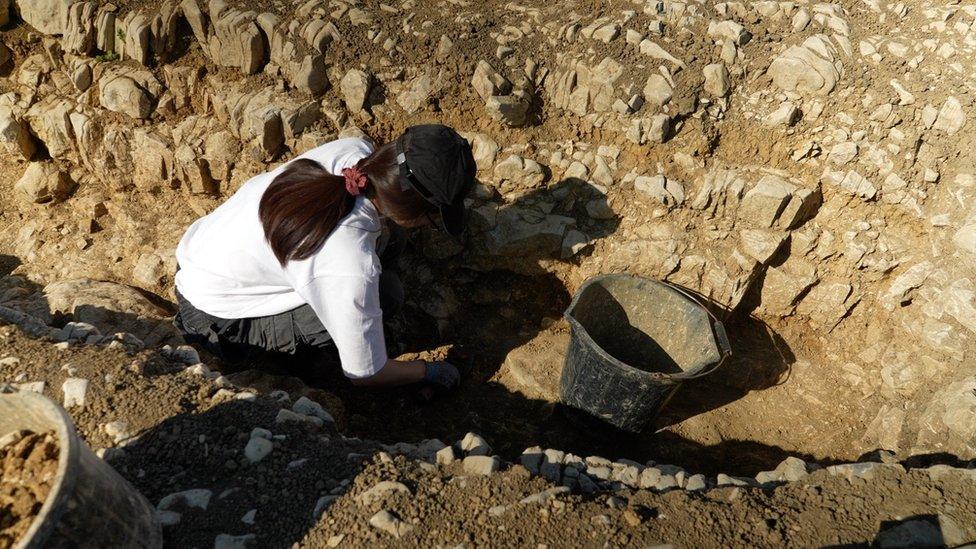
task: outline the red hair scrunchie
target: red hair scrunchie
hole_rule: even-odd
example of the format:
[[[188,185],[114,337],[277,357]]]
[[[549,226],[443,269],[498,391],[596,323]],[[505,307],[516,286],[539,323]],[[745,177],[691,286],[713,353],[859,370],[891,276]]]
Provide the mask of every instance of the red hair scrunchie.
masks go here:
[[[368,181],[367,177],[358,167],[355,166],[342,169],[341,172],[345,180],[345,187],[347,192],[353,196],[358,196],[366,186]]]

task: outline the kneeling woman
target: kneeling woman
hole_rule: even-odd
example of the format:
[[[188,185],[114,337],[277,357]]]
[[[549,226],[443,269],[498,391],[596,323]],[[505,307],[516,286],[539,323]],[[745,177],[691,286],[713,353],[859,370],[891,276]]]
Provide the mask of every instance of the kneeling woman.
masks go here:
[[[392,268],[383,269],[397,254],[396,230],[432,223],[451,234],[460,234],[464,224],[464,199],[473,186],[476,168],[469,144],[450,128],[438,125],[413,126],[396,140],[374,149],[368,141],[356,138],[342,139],[317,147],[270,172],[253,177],[220,207],[191,225],[178,245],[176,283],[179,311],[174,322],[189,343],[198,343],[227,361],[239,361],[262,351],[296,352],[300,347],[336,345],[345,375],[358,385],[394,386],[424,381],[452,390],[458,383],[458,370],[447,362],[400,361],[387,358],[382,313],[396,308],[403,300],[403,289]]]

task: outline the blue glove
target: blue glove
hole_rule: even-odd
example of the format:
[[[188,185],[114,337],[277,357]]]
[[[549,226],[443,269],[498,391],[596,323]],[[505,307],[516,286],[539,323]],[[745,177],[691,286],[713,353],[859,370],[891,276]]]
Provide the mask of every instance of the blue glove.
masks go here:
[[[459,373],[456,367],[449,363],[444,361],[434,361],[432,362],[426,362],[426,369],[424,379],[425,382],[429,383],[448,390],[452,390],[456,388],[459,383],[460,377]]]

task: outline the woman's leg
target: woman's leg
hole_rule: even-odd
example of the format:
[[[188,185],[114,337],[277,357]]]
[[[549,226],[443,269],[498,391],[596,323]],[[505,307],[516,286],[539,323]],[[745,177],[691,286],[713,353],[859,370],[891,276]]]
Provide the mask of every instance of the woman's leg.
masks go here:
[[[241,319],[222,319],[200,311],[178,293],[179,310],[173,322],[188,343],[198,344],[223,360],[231,363],[244,361],[263,352],[275,352],[295,354],[300,347],[323,348],[333,345],[332,338],[310,306],[304,305],[295,309],[274,315]],[[404,289],[393,265],[383,270],[379,283],[380,305],[386,317],[392,316],[401,308],[404,301]]]
[[[227,332],[228,328],[239,333],[240,329],[232,326],[235,321],[215,317],[197,309],[177,291],[178,310],[172,322],[187,343],[199,345],[212,354],[228,362],[235,362],[240,353],[231,348],[230,341],[225,337],[220,336],[222,332]]]
[[[187,343],[198,344],[214,355],[229,363],[235,363],[243,361],[268,351],[277,352],[294,353],[297,343],[290,312],[270,316],[239,319],[226,319],[215,317],[197,309],[177,291],[179,309],[173,324],[182,334]]]

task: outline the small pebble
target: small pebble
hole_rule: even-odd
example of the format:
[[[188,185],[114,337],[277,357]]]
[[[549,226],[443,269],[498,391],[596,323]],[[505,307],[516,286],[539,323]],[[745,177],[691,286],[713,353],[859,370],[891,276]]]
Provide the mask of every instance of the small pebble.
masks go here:
[[[273,443],[267,439],[259,437],[255,437],[250,439],[245,447],[244,452],[245,457],[252,463],[258,463],[273,451]]]

